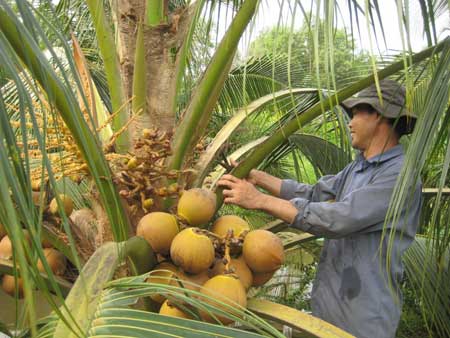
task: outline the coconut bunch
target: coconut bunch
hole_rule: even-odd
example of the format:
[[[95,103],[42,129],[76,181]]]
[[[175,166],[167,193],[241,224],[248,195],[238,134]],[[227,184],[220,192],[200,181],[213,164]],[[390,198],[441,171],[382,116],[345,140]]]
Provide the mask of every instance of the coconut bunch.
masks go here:
[[[57,250],[53,248],[49,242],[43,239],[41,243],[43,248],[46,263],[55,276],[61,276],[65,274],[67,263],[65,256]],[[17,292],[19,297],[23,297],[23,281],[19,276],[17,279],[17,284],[13,275],[4,275],[1,280],[1,287],[6,293],[14,297]],[[13,260],[13,245],[3,226],[0,223],[0,233],[1,237],[0,244],[0,259],[7,260]],[[37,262],[37,269],[42,273],[46,273],[45,266],[43,262],[39,259]],[[31,245],[31,240],[28,231],[24,229],[23,231],[26,242],[27,245]]]
[[[247,292],[251,286],[260,286],[268,281],[284,262],[284,252],[281,240],[274,234],[265,230],[257,230],[251,231],[248,223],[240,217],[233,215],[222,216],[210,224],[216,209],[216,196],[210,190],[195,188],[183,192],[178,202],[176,214],[161,212],[151,212],[142,217],[137,226],[137,235],[145,238],[156,253],[160,262],[150,274],[147,282],[184,287],[198,292],[204,296],[203,300],[213,306],[233,315],[231,308],[237,304],[245,309],[247,302]],[[160,293],[152,296],[153,300],[161,305],[160,313],[185,318],[192,318],[189,308],[186,304],[175,303],[164,294]],[[203,320],[213,322],[217,320],[225,324],[232,323],[230,319],[200,311],[200,315]]]
[[[58,234],[61,239],[65,239],[65,234],[59,230],[61,226],[61,217],[57,199],[61,201],[61,208],[68,217],[72,214],[74,207],[72,198],[65,194],[60,194],[56,197],[52,198],[47,190],[43,189],[41,192],[40,185],[36,181],[32,181],[32,194],[33,202],[36,208],[40,208],[43,203],[43,211],[44,225],[49,229]],[[41,243],[43,250],[46,263],[55,276],[62,276],[66,273],[67,263],[66,257],[63,254],[53,247],[51,243],[42,237]],[[17,278],[17,285],[14,276],[10,275],[4,275],[1,281],[2,289],[13,297],[17,293],[21,298],[23,295],[23,283],[21,277]],[[3,225],[0,225],[0,259],[12,261],[14,248],[10,239]],[[32,264],[36,264],[38,271],[45,274],[46,272],[45,265],[40,259],[36,262],[29,262]],[[27,229],[22,229],[26,244],[24,245],[32,245],[30,234]],[[16,291],[16,284],[18,289]]]

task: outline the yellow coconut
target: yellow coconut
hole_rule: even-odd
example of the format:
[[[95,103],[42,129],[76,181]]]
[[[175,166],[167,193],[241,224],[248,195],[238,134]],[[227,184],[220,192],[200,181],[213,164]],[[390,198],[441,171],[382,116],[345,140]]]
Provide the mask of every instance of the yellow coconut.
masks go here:
[[[59,197],[61,199],[65,213],[69,217],[73,210],[73,202],[70,196],[64,194],[60,194]],[[50,213],[54,214],[54,215],[58,214],[59,211],[57,201],[54,197],[50,203],[49,208]]]
[[[284,263],[284,249],[280,238],[271,232],[266,230],[256,230],[248,233],[245,238],[243,246],[243,256],[247,264],[252,271],[260,273],[275,271]]]
[[[199,291],[201,287],[205,282],[209,280],[208,272],[206,270],[198,274],[190,274],[186,273],[181,270],[177,271],[177,276],[184,287],[187,289],[195,291]],[[182,285],[177,285],[180,286]]]
[[[212,241],[197,228],[187,228],[180,232],[174,239],[171,246],[170,253],[173,262],[184,271],[189,273],[196,274],[206,270],[212,265],[215,255],[214,247]]]
[[[253,279],[252,273],[242,256],[238,258],[232,258],[229,264],[229,269],[233,270],[232,273],[236,274],[246,290],[252,285]],[[222,260],[216,260],[214,266],[209,273],[210,277],[215,277],[213,276],[224,274],[226,266]]]
[[[48,264],[53,273],[60,276],[63,275],[66,269],[67,263],[65,256],[61,253],[55,249],[51,248],[45,248],[44,251],[45,257]],[[45,272],[45,269],[43,264],[41,260],[38,260],[37,267],[40,272]]]
[[[176,279],[177,277],[177,267],[172,264],[168,262],[162,262],[156,266],[147,279],[146,282],[150,283],[154,283],[166,285],[173,285],[173,286],[177,285]],[[150,296],[154,301],[160,304],[164,302],[166,298],[164,295],[155,293]]]
[[[44,190],[41,195],[41,191],[32,191],[32,196],[33,204],[36,206],[40,206],[41,202],[41,198],[42,199],[42,203],[45,205],[47,202],[46,196],[46,192]]]
[[[0,244],[0,258],[3,259],[7,259],[7,260],[12,258],[12,245],[11,241],[8,236],[5,236],[1,239]]]
[[[31,183],[31,187],[33,191],[40,191],[41,189],[41,185],[42,183],[40,179],[35,179],[37,180],[32,180]]]
[[[231,314],[238,315],[220,303],[224,303],[236,309],[237,304],[245,308],[247,305],[247,300],[246,291],[240,280],[231,275],[218,275],[207,281],[203,286],[200,292],[204,295],[216,299],[218,302],[205,298],[201,299],[214,307]],[[205,321],[212,322],[217,321],[209,313],[201,311],[200,314]],[[233,320],[221,316],[215,315],[221,323],[226,324],[233,322]]]
[[[192,319],[192,317],[187,314],[186,313],[170,303],[167,299],[162,305],[159,311],[159,314],[164,315],[175,317],[188,319]]]
[[[216,209],[216,195],[210,190],[199,188],[194,188],[189,190],[184,191],[178,202],[177,211],[178,215],[187,221],[191,226],[199,226],[205,224],[210,221],[214,214]]]
[[[243,219],[238,216],[234,215],[225,215],[218,218],[214,223],[211,229],[212,232],[222,237],[226,236],[229,230],[232,230],[235,237],[238,237],[242,232],[246,230],[250,230],[249,224]]]
[[[15,295],[15,286],[16,288],[15,280],[14,276],[8,275],[4,275],[2,281],[2,289],[8,294],[14,297]],[[23,280],[20,278],[18,278],[17,281],[18,290],[18,294],[19,298],[22,298],[24,293],[23,292]]]
[[[137,226],[137,235],[145,238],[152,248],[154,252],[165,255],[169,253],[172,241],[179,231],[179,228],[175,216],[168,213],[160,212],[153,212],[142,217]]]
[[[253,273],[253,281],[252,286],[257,287],[264,285],[267,282],[272,278],[276,271],[270,271],[272,272],[260,273]]]
[[[53,246],[51,242],[47,239],[43,238],[43,236],[41,236],[41,244],[43,248],[52,248]]]

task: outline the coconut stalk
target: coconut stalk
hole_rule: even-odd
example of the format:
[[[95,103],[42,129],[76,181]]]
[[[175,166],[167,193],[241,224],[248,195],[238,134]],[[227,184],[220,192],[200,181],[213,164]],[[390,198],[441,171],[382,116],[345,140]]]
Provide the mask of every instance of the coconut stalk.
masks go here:
[[[29,71],[40,84],[46,93],[50,102],[55,105],[71,133],[84,159],[95,182],[108,217],[115,241],[127,240],[130,227],[128,219],[121,203],[120,197],[117,192],[113,183],[110,169],[102,152],[97,136],[92,132],[84,119],[78,103],[71,92],[66,89],[49,64],[34,41],[23,28],[16,18],[8,14],[4,9],[0,7],[0,28],[3,34]]]
[[[43,278],[46,285],[50,290],[56,293],[60,290],[62,295],[66,296],[69,292],[72,286],[72,284],[65,280],[59,277],[53,277],[58,285],[59,290],[55,289],[52,284],[49,278],[45,273],[41,273],[42,278]],[[11,261],[9,260],[0,259],[0,272],[4,274],[13,275],[15,274],[15,271],[18,271],[20,277],[20,269],[17,269]]]
[[[146,111],[146,94],[147,90],[146,73],[145,48],[144,44],[143,27],[143,23],[138,24],[138,29],[136,41],[135,58],[133,79],[132,98],[132,113],[134,117],[137,114],[141,114]]]
[[[167,22],[167,18],[165,14],[165,7],[168,6],[167,1],[163,0],[147,0],[146,8],[147,16],[147,24],[150,26],[156,26],[162,23],[166,23]]]
[[[107,21],[102,1],[92,0],[87,0],[87,4],[94,23],[98,46],[104,63],[104,67],[110,94],[113,113],[116,114],[112,122],[114,132],[118,132],[125,125],[129,118],[127,106],[125,104],[125,98],[120,69],[118,56],[116,52],[116,46],[113,34],[110,28],[109,22]],[[125,152],[130,146],[129,134],[125,129],[116,139],[117,152]]]
[[[246,0],[233,20],[199,83],[187,108],[185,115],[175,132],[172,147],[174,155],[170,158],[167,166],[169,170],[179,170],[182,166],[186,156],[190,153],[198,141],[205,131],[221,90],[222,89],[232,63],[232,60],[241,36],[251,19],[253,18],[258,0]]]
[[[195,12],[194,16],[190,22],[188,31],[182,45],[177,57],[178,61],[177,67],[175,72],[176,74],[176,78],[175,91],[176,95],[174,95],[171,105],[171,111],[176,111],[177,103],[177,97],[181,90],[182,80],[184,76],[187,63],[188,55],[192,45],[195,30],[198,18],[199,18],[203,8],[206,0],[198,0],[196,5]]]
[[[250,155],[231,171],[231,174],[239,178],[246,177],[251,170],[259,165],[264,159],[270,153],[284,142],[291,135],[298,130],[304,125],[308,123],[325,111],[330,109],[346,99],[373,84],[376,80],[380,80],[392,75],[405,68],[405,60],[401,60],[347,87],[338,91],[327,100],[319,102],[296,118],[288,122],[253,151]],[[434,55],[440,53],[446,44],[450,43],[450,38],[446,38],[445,40],[438,44],[414,55],[407,59],[406,68]],[[222,187],[216,190],[217,200],[217,209],[219,209],[223,202]]]
[[[302,95],[306,93],[314,93],[318,92],[318,89],[308,88],[293,88],[279,91],[262,97],[239,109],[228,122],[224,125],[211,142],[206,150],[200,156],[194,168],[198,176],[193,178],[192,187],[200,187],[205,178],[211,170],[212,166],[229,138],[233,135],[242,123],[248,118],[259,111],[264,106],[281,98],[289,96]]]

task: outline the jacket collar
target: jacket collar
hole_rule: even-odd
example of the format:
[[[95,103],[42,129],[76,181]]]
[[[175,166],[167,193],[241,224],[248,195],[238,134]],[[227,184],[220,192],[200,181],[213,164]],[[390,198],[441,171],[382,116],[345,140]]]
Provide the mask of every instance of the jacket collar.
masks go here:
[[[376,164],[384,162],[399,156],[403,155],[403,149],[402,145],[399,144],[395,146],[384,152],[382,152],[367,159],[366,160],[362,152],[359,153],[356,159],[356,163],[357,162],[360,164],[358,170],[362,170],[366,169],[369,165],[370,164]]]

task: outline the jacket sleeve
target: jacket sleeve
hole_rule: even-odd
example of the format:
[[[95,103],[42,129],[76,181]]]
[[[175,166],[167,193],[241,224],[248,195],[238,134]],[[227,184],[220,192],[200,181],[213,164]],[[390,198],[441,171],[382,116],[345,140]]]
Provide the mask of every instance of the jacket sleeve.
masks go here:
[[[283,180],[280,192],[280,198],[287,200],[291,200],[296,198],[300,198],[314,202],[320,202],[334,200],[335,198],[343,176],[346,169],[335,175],[330,175],[324,176],[314,185],[300,183],[293,180]]]
[[[388,176],[384,176],[377,179],[371,183],[353,191],[344,197],[338,202],[331,203],[327,202],[315,202],[299,197],[291,199],[291,203],[299,210],[291,226],[318,236],[323,236],[329,238],[339,238],[354,233],[366,231],[372,231],[371,226],[383,224],[388,210],[391,197],[398,176],[398,172]],[[420,202],[420,183],[414,194],[414,199]]]

